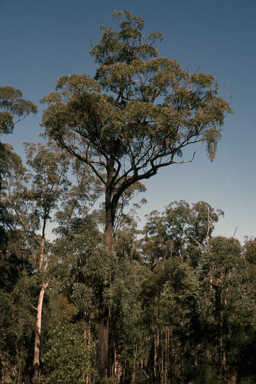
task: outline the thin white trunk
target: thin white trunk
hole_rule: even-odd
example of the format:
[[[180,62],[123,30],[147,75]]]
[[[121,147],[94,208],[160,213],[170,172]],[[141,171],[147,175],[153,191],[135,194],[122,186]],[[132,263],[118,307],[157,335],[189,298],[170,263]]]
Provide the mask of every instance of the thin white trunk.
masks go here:
[[[49,284],[49,280],[46,284],[42,283],[40,292],[39,297],[37,309],[37,318],[36,325],[35,338],[34,351],[33,372],[33,384],[38,384],[39,382],[39,378],[40,358],[40,345],[41,331],[42,311],[44,295],[47,288]]]

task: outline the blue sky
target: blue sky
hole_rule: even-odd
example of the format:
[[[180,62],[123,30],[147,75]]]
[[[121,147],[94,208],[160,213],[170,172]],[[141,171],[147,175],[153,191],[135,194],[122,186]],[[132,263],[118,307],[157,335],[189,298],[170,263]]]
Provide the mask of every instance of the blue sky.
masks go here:
[[[207,158],[204,146],[200,144],[194,149],[198,151],[192,163],[171,166],[162,170],[154,177],[146,182],[147,191],[144,197],[149,201],[140,211],[141,225],[145,222],[144,215],[155,209],[161,212],[171,201],[184,200],[191,204],[201,200],[225,211],[225,216],[216,226],[214,235],[232,236],[237,228],[236,236],[242,243],[245,236],[256,236],[256,105],[256,0],[181,0],[177,1],[163,0],[154,1],[150,0],[93,0],[11,0],[1,2],[0,23],[0,86],[8,85],[21,90],[25,98],[39,105],[39,112],[35,117],[30,116],[16,126],[13,135],[3,136],[2,140],[11,143],[19,154],[23,156],[22,141],[40,142],[38,135],[42,130],[39,126],[43,106],[39,104],[39,99],[54,90],[58,76],[74,73],[94,75],[95,64],[88,51],[91,43],[96,44],[101,35],[99,25],[115,25],[110,19],[113,11],[127,9],[136,15],[145,19],[145,35],[152,31],[161,31],[164,36],[164,42],[156,44],[161,55],[179,61],[183,69],[190,66],[215,76],[220,88],[219,94],[224,98],[231,93],[231,106],[235,115],[228,115],[225,121],[222,140],[219,144],[216,158],[212,164]]]

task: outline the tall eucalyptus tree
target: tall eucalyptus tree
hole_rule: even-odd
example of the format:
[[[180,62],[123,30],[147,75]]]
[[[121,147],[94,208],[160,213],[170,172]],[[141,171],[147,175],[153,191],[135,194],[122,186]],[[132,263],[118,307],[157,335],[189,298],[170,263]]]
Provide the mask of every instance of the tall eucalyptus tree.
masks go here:
[[[56,90],[42,100],[49,105],[43,113],[42,124],[45,128],[47,135],[61,147],[82,162],[88,164],[105,188],[105,230],[109,252],[113,251],[113,236],[118,203],[125,191],[135,183],[154,176],[160,168],[179,163],[184,163],[191,160],[181,160],[183,148],[198,142],[206,142],[208,157],[213,160],[216,153],[217,143],[221,136],[221,127],[226,113],[232,113],[229,103],[218,95],[218,86],[213,76],[202,73],[190,73],[182,70],[178,62],[174,60],[158,56],[158,51],[153,45],[157,39],[162,39],[161,32],[151,32],[147,38],[143,34],[144,20],[126,10],[113,12],[113,18],[119,21],[119,32],[112,27],[101,26],[102,36],[99,42],[91,48],[90,52],[97,65],[95,77],[91,79],[87,74],[62,76],[58,79]],[[108,364],[109,310],[107,305],[103,302],[100,316],[98,354],[100,375],[104,377]],[[109,285],[111,282],[111,267],[109,273]]]

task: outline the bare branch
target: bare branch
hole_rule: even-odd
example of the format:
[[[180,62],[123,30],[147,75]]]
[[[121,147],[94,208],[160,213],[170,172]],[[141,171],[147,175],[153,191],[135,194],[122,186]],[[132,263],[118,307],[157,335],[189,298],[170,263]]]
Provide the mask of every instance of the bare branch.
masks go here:
[[[202,247],[205,252],[207,253],[210,251],[206,248],[195,239],[194,238],[192,235],[189,235],[192,239],[194,241],[201,247]]]

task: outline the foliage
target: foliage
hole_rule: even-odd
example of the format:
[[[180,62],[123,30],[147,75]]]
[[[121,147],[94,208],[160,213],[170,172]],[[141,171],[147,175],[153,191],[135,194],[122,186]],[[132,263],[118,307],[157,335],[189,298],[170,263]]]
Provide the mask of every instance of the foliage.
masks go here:
[[[152,211],[147,217],[147,222],[142,233],[143,235],[141,242],[141,246],[145,260],[153,269],[160,261],[175,257],[181,257],[185,260],[189,261],[191,265],[196,266],[199,262],[202,251],[206,249],[209,240],[214,229],[214,223],[218,221],[218,217],[224,213],[220,210],[215,211],[209,204],[201,201],[191,206],[184,201],[174,202],[169,204],[161,215],[158,211]]]
[[[85,382],[85,377],[93,373],[92,367],[93,353],[95,346],[90,337],[86,332],[84,323],[77,323],[73,324],[69,321],[63,319],[52,331],[46,346],[47,351],[43,356],[42,360],[46,374],[41,377],[40,383],[66,383],[70,384],[83,383]]]
[[[30,113],[37,113],[37,107],[33,103],[22,98],[23,95],[21,91],[13,88],[9,86],[0,87],[0,134],[7,134],[12,133],[15,124],[26,117]]]
[[[99,304],[101,290],[103,286],[107,286],[108,282],[108,277],[109,261],[104,243],[104,238],[97,228],[97,224],[93,217],[88,215],[82,219],[73,219],[66,236],[57,240],[55,246],[56,253],[63,255],[57,271],[61,279],[63,289],[69,297],[76,305],[80,312],[88,316],[92,310],[95,311]]]
[[[3,383],[10,382],[15,379],[27,378],[29,373],[29,362],[31,358],[31,343],[33,340],[32,332],[35,325],[34,314],[34,310],[31,305],[35,304],[36,296],[33,287],[34,283],[32,273],[32,267],[28,261],[29,254],[24,247],[24,232],[13,229],[6,231],[6,241],[0,250],[0,273],[1,277],[0,286],[0,350],[0,376]]]
[[[34,327],[31,303],[34,303],[34,296],[31,287],[33,284],[33,279],[31,275],[32,267],[29,261],[29,253],[27,249],[27,243],[23,232],[17,224],[7,202],[4,197],[9,180],[12,178],[12,171],[19,168],[22,173],[21,160],[19,156],[13,152],[13,148],[9,144],[0,142],[0,273],[1,277],[0,290],[0,309],[1,313],[0,322],[0,375],[2,383],[26,380],[29,374],[29,366],[28,362],[31,358],[31,350],[30,345],[32,338],[31,331]],[[22,92],[11,87],[0,87],[0,135],[12,133],[16,123],[23,119],[30,113],[37,113],[37,108],[33,103],[22,98]]]

